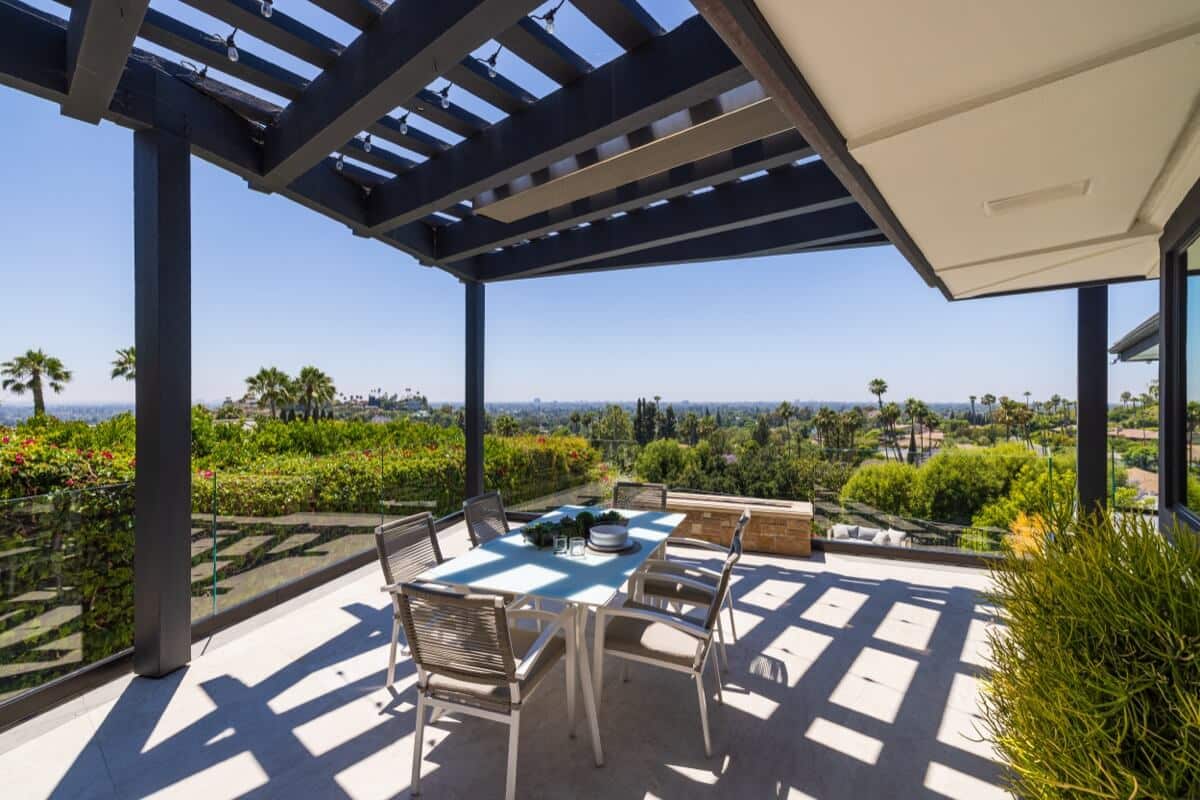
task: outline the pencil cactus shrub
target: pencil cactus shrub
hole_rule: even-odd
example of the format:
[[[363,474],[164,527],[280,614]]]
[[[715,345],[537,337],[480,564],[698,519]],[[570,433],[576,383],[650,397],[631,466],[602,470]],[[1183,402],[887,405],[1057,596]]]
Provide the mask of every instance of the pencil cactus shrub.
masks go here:
[[[1006,623],[991,632],[993,671],[985,684],[983,706],[987,734],[1008,761],[1015,793],[1024,798],[1200,798],[1200,546],[1193,532],[1176,530],[1171,538],[1162,536],[1151,518],[1104,513],[1084,516],[1066,527],[1051,514],[1040,519],[1043,534],[1010,553],[994,568],[994,600]]]

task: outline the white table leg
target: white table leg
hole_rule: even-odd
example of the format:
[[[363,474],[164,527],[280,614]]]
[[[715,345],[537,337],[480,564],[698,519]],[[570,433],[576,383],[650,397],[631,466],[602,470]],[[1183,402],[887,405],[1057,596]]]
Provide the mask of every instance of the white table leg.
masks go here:
[[[598,711],[585,638],[587,615],[587,607],[581,604],[575,606],[577,615],[575,629],[577,653],[576,661],[581,673],[581,686],[585,710],[589,724],[595,763],[597,767],[605,765],[598,722]]]

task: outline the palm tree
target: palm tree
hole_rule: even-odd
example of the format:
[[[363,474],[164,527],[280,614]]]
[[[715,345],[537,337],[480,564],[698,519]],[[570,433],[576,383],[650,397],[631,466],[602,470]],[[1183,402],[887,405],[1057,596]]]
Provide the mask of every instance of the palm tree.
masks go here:
[[[304,420],[318,421],[320,409],[330,403],[336,394],[336,390],[332,378],[314,366],[306,366],[301,368],[295,383],[296,395],[304,410]]]
[[[123,378],[128,381],[132,381],[136,380],[136,350],[134,346],[127,347],[116,350],[116,358],[112,362],[111,379]]]
[[[259,406],[269,408],[271,417],[276,418],[278,408],[293,401],[293,388],[291,379],[287,374],[275,367],[263,367],[257,374],[246,379],[247,389],[247,394],[256,400]]]
[[[1123,406],[1127,406],[1130,402],[1132,398],[1132,393],[1128,391],[1121,392],[1120,399]]]
[[[776,409],[776,413],[784,423],[788,441],[790,442],[791,438],[790,429],[790,421],[795,415],[795,408],[789,401],[782,401]]]
[[[72,376],[57,357],[48,356],[40,349],[32,350],[0,364],[0,373],[4,378],[0,385],[3,389],[8,390],[19,396],[28,391],[33,394],[34,417],[45,415],[44,388],[46,384],[54,393],[61,393]]]
[[[888,386],[887,382],[879,378],[871,380],[868,385],[869,392],[877,397],[879,408],[881,412],[883,408],[882,396],[888,391]]]
[[[976,405],[977,395],[970,395],[969,397],[971,408],[971,420],[973,424],[977,421],[975,403]]]
[[[880,416],[881,424],[888,433],[887,438],[895,452],[897,462],[901,460],[901,456],[895,429],[896,422],[901,418],[902,412],[899,406],[893,402],[888,402],[880,412]]]
[[[990,422],[992,416],[992,408],[997,400],[996,396],[990,393],[986,393],[981,398],[981,402],[988,410],[988,417]]]
[[[909,453],[908,457],[909,463],[915,463],[917,459],[916,452],[916,433],[917,423],[921,417],[922,413],[921,408],[923,404],[915,398],[911,397],[905,400],[904,409],[904,413],[909,417],[910,431]]]
[[[1026,402],[1026,406],[1029,407],[1030,403],[1031,391],[1027,390],[1022,393],[1025,398]]]

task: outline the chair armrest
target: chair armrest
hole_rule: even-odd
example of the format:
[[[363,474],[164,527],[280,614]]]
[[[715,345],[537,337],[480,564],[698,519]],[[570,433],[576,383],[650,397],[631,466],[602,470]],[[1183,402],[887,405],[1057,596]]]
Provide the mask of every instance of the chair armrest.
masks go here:
[[[510,618],[517,615],[546,618],[553,623],[546,626],[517,666],[515,672],[515,677],[519,680],[524,680],[536,665],[553,638],[564,629],[564,625],[570,620],[570,608],[558,614],[541,611],[519,611],[509,612]]]
[[[668,547],[673,545],[682,546],[695,547],[724,553],[728,552],[729,548],[710,542],[688,537],[679,537],[671,536],[666,541]]]
[[[431,581],[416,579],[415,580],[400,582],[380,587],[380,591],[392,594],[400,594],[404,584],[412,584],[423,585],[433,587],[444,587],[448,589],[454,589],[451,585],[435,581]]]
[[[690,635],[698,639],[709,639],[710,631],[700,625],[681,617],[656,610],[630,608],[626,607],[600,607],[597,611],[597,625],[603,625],[608,617],[626,617],[664,624]]]
[[[644,564],[644,572],[667,573],[674,575],[687,575],[691,573],[698,573],[713,578],[720,579],[720,573],[707,568],[661,559],[648,559]]]
[[[672,574],[665,577],[676,584],[704,592],[710,595],[714,594],[716,587],[701,581],[679,575]],[[646,591],[645,582],[640,583],[642,591]]]

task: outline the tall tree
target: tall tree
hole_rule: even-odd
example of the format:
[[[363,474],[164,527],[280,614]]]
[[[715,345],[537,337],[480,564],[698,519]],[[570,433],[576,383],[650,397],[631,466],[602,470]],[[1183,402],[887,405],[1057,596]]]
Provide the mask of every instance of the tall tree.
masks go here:
[[[970,395],[969,397],[971,409],[971,423],[973,424],[977,423],[976,409],[976,405],[977,395]]]
[[[1120,399],[1123,406],[1127,406],[1132,398],[1132,393],[1128,391],[1121,392]]]
[[[765,447],[770,442],[770,428],[765,414],[760,414],[757,419],[752,435],[753,440],[759,445]]]
[[[1030,405],[1031,391],[1027,390],[1022,393],[1025,398],[1027,408]]]
[[[336,395],[336,390],[332,378],[314,366],[305,366],[300,370],[295,383],[297,398],[304,410],[304,420],[316,421],[320,410],[331,402]]]
[[[123,378],[127,381],[132,381],[136,380],[136,349],[133,345],[129,347],[116,350],[116,357],[112,362],[111,379]]]
[[[886,381],[879,378],[871,380],[868,385],[869,392],[877,397],[879,408],[881,412],[883,408],[882,396],[888,391],[888,385]]]
[[[0,385],[4,389],[20,396],[28,392],[32,393],[35,418],[45,415],[44,391],[47,386],[55,393],[61,393],[73,376],[58,358],[45,354],[42,349],[28,351],[0,364],[0,375],[4,376]]]
[[[285,372],[274,367],[263,367],[255,375],[246,379],[247,395],[256,400],[259,406],[269,408],[271,417],[275,418],[279,408],[295,401],[295,391],[292,380]]]
[[[795,408],[789,401],[782,401],[776,409],[776,413],[784,423],[787,438],[789,442],[791,441],[790,420],[795,417]]]

